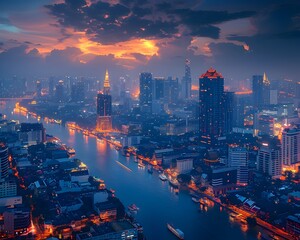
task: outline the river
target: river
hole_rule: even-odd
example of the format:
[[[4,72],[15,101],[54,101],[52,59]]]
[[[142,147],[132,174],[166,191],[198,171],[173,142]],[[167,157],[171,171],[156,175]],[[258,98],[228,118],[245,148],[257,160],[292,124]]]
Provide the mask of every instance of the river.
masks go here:
[[[149,174],[146,169],[140,169],[134,161],[132,156],[128,157],[123,156],[111,146],[103,140],[99,141],[94,137],[86,136],[79,132],[65,128],[64,126],[43,122],[47,134],[53,135],[61,139],[62,142],[72,147],[76,150],[76,157],[80,159],[87,164],[90,174],[98,177],[104,180],[107,187],[115,190],[118,198],[127,206],[130,204],[135,203],[140,209],[136,215],[136,219],[144,228],[144,232],[148,240],[168,240],[177,239],[166,227],[166,223],[171,223],[176,227],[181,229],[185,234],[185,239],[189,240],[208,239],[220,240],[229,239],[257,239],[259,229],[242,226],[234,221],[230,220],[228,213],[217,206],[210,207],[205,211],[199,211],[198,205],[191,201],[191,197],[187,191],[181,191],[177,196],[167,182],[162,182],[158,177],[158,173]],[[6,114],[8,119],[18,120],[21,122],[37,122],[35,118],[25,116],[17,113],[13,113],[14,102],[7,102],[1,105],[0,112]],[[131,170],[124,168],[115,161],[119,161]]]

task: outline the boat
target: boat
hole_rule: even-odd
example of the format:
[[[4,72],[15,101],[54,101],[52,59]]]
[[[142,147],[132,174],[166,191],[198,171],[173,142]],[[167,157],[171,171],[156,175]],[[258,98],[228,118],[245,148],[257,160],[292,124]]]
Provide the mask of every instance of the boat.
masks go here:
[[[165,176],[167,175],[164,175],[163,173],[159,175],[159,178],[163,181],[167,181],[169,179]]]
[[[199,199],[192,197],[192,201],[196,203],[199,203]]]
[[[67,150],[66,148],[68,154],[70,155],[74,155],[76,153],[74,148],[68,147],[67,146]]]
[[[178,236],[178,238],[183,240],[184,238],[184,233],[179,229],[175,229],[175,228],[171,223],[170,225],[168,222],[167,227],[177,238]]]
[[[145,168],[145,163],[144,165],[141,161],[140,163],[139,161],[138,166],[139,167],[143,169]]]
[[[128,206],[128,208],[131,212],[135,212],[139,210],[139,208],[134,204],[132,204]]]
[[[179,188],[179,184],[177,180],[175,179],[169,179],[169,182],[170,186],[174,187],[175,188]]]

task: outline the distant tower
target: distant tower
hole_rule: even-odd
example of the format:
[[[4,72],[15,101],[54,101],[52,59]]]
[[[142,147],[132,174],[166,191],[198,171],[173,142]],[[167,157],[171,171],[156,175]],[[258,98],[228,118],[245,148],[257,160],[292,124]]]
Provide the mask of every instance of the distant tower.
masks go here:
[[[98,93],[97,98],[97,119],[96,130],[100,132],[107,132],[112,130],[112,121],[111,117],[112,113],[112,98],[110,94],[110,84],[108,71],[106,70],[105,76],[104,83],[103,91]]]
[[[184,100],[189,99],[190,99],[191,95],[191,81],[192,83],[191,74],[190,63],[191,63],[189,59],[186,59],[185,62],[185,74],[182,80],[182,97]]]
[[[59,80],[58,84],[56,86],[55,93],[56,101],[61,102],[63,102],[64,98],[64,82],[63,80]]]
[[[48,90],[50,98],[52,98],[54,95],[54,79],[55,78],[51,77],[49,79],[49,92]]]
[[[210,68],[207,72],[201,75],[199,79],[199,121],[200,141],[204,144],[211,146],[216,145],[218,137],[222,136],[224,132],[224,80],[223,76],[214,69]]]
[[[36,95],[38,99],[41,98],[41,94],[42,88],[40,80],[37,80],[36,83]]]
[[[266,75],[266,73],[262,74],[264,75],[254,75],[253,78],[252,82],[253,98],[253,104],[256,109],[261,109],[261,108],[270,104],[270,82]]]
[[[153,93],[153,81],[152,74],[147,72],[144,72],[140,74],[140,97],[139,95],[140,103],[140,107],[142,112],[145,113],[152,113],[152,109]]]

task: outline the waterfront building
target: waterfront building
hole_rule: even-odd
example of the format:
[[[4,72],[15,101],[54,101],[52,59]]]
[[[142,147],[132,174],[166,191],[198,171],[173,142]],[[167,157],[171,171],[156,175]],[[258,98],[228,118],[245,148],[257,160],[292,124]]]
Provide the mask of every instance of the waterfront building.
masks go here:
[[[228,166],[231,167],[237,168],[237,183],[240,185],[247,185],[248,183],[248,177],[249,173],[248,164],[249,157],[248,156],[248,152],[246,148],[242,147],[238,147],[232,146],[234,147],[229,147],[228,154]]]
[[[233,190],[236,188],[237,178],[237,169],[232,167],[219,166],[215,166],[211,168],[210,179],[209,191],[216,196],[222,194],[226,193],[228,191]]]
[[[139,101],[141,112],[146,113],[152,113],[152,109],[153,93],[153,81],[152,74],[147,72],[144,72],[140,74],[140,90]]]
[[[280,148],[276,143],[269,141],[264,141],[266,142],[262,142],[257,156],[257,170],[270,176],[273,178],[279,178],[281,175],[281,166],[282,168],[281,159],[281,152]]]
[[[188,173],[193,169],[193,158],[185,158],[184,157],[176,159],[176,170],[179,174]]]
[[[262,75],[254,75],[252,79],[252,83],[253,99],[253,105],[256,109],[260,109],[270,104],[270,82],[265,73]]]
[[[201,75],[199,79],[199,119],[200,141],[204,144],[210,146],[215,146],[219,137],[223,135],[224,131],[224,80],[223,76],[214,69],[210,68],[207,72]]]
[[[183,78],[182,77],[181,88],[181,92],[182,98],[183,100],[187,100],[190,99],[191,95],[191,85],[192,81],[191,74],[190,63],[191,63],[189,59],[186,59],[185,62],[185,74]]]
[[[282,156],[282,162],[284,166],[284,168],[289,169],[294,167],[294,170],[298,170],[295,168],[300,165],[300,128],[295,126],[294,127],[286,128],[282,131],[282,146],[281,150]]]
[[[137,240],[138,238],[138,230],[133,224],[126,220],[120,220],[118,221],[111,222],[105,223],[103,223],[99,225],[95,225],[91,227],[89,232],[85,233],[81,233],[76,235],[76,240],[101,240],[112,239],[119,240],[124,239]]]
[[[25,142],[31,144],[42,143],[46,141],[46,137],[45,130],[42,123],[21,123],[21,128],[19,132],[18,133],[19,139],[21,142]]]
[[[108,71],[106,70],[105,76],[104,83],[103,91],[98,93],[97,96],[97,119],[96,130],[99,132],[107,132],[112,131],[112,117],[111,119],[112,111],[112,97],[110,94],[110,83]]]
[[[6,144],[0,142],[0,181],[1,181],[8,177],[9,164],[8,153],[8,148]]]

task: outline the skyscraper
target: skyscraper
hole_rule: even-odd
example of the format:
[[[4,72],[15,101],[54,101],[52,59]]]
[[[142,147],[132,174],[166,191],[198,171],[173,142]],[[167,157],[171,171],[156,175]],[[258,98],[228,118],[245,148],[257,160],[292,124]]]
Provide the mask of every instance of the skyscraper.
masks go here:
[[[61,102],[65,101],[64,100],[64,82],[63,80],[59,80],[58,85],[57,83],[55,93],[56,101]]]
[[[112,121],[111,117],[112,113],[112,98],[110,94],[110,84],[108,71],[106,70],[105,76],[104,83],[103,91],[98,93],[97,96],[97,119],[96,130],[100,132],[111,131],[112,129]]]
[[[182,98],[185,100],[190,99],[191,95],[191,81],[192,83],[191,74],[190,63],[191,63],[189,59],[186,59],[185,62],[185,74],[182,80],[181,86],[182,90]]]
[[[0,181],[8,177],[9,162],[8,157],[8,148],[5,144],[1,142],[0,145]]]
[[[234,102],[235,95],[234,92],[224,92],[224,134],[228,134],[232,132],[233,124],[234,123],[233,120]]]
[[[55,78],[51,77],[49,79],[49,95],[51,99],[54,95],[54,79]]]
[[[253,78],[252,82],[253,100],[253,104],[256,109],[261,109],[261,108],[270,104],[270,82],[266,75],[266,73],[263,74],[265,75],[254,75]]]
[[[218,137],[222,136],[224,129],[224,79],[221,74],[211,67],[207,72],[201,75],[199,79],[199,119],[200,141],[203,143],[210,146],[210,145],[215,146]]]
[[[293,128],[287,128],[283,130],[282,135],[282,162],[284,166],[285,167],[289,168],[289,167],[294,165],[295,166],[298,164],[300,167],[300,129],[296,127],[291,127]]]
[[[72,84],[71,87],[71,101],[76,102],[84,101],[85,95],[85,86],[83,81],[79,81],[77,82]]]
[[[140,74],[140,97],[139,95],[140,101],[140,107],[142,112],[147,113],[152,113],[152,109],[153,91],[153,83],[152,74],[147,72],[144,72]]]
[[[280,147],[277,145],[271,142],[263,142],[258,152],[257,159],[257,170],[268,175],[272,177],[272,178],[276,178],[280,177],[281,173],[281,168],[282,164],[281,163],[281,154]]]
[[[37,80],[36,83],[36,94],[37,98],[41,98],[41,94],[42,88],[40,80]]]

